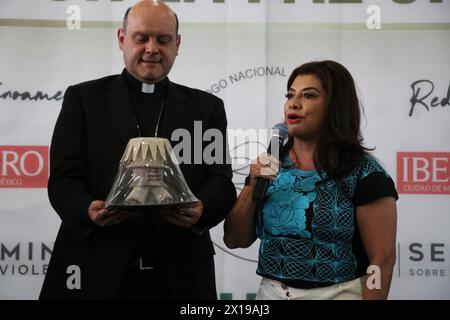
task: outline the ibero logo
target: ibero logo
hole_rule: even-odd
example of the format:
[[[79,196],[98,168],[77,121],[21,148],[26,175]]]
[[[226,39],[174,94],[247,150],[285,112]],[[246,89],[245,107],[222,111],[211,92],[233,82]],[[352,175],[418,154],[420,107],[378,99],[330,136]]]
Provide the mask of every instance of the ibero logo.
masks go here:
[[[0,146],[0,188],[47,188],[48,170],[48,154],[49,150],[48,146]]]
[[[397,155],[397,186],[399,193],[408,194],[450,194],[450,152],[399,152]]]

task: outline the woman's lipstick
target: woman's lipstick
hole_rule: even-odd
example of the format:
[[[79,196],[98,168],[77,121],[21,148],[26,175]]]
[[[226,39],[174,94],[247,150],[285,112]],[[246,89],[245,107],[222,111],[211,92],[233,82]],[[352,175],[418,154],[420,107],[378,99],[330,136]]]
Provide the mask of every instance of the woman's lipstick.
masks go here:
[[[300,116],[299,115],[294,113],[291,113],[287,115],[287,122],[290,124],[295,124],[301,122],[304,118]]]

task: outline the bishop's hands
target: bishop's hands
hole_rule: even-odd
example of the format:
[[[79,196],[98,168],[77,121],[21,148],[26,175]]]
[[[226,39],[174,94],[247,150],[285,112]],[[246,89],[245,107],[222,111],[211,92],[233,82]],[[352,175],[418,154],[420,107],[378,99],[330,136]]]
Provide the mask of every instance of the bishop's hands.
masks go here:
[[[187,228],[192,228],[199,220],[203,214],[204,208],[204,204],[200,201],[191,207],[164,209],[160,211],[161,215],[170,223],[177,226]]]
[[[105,201],[96,200],[91,202],[88,209],[88,214],[90,219],[96,224],[102,227],[113,226],[119,224],[125,220],[135,216],[138,213],[114,209],[109,209],[105,208]]]
[[[140,213],[114,209],[109,209],[105,207],[105,201],[95,200],[89,205],[88,212],[89,218],[96,224],[102,227],[114,226]],[[199,201],[199,202],[190,207],[163,209],[159,210],[159,213],[170,223],[179,227],[190,228],[196,225],[203,214],[204,208],[203,202]]]

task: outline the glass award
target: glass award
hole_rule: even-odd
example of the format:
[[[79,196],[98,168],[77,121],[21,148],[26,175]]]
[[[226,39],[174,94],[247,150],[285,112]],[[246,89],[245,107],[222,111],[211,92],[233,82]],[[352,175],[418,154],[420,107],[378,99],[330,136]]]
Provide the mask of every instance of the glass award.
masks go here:
[[[131,209],[135,209],[149,207],[188,207],[193,205],[199,201],[191,191],[188,186],[180,169],[177,159],[174,154],[169,140],[162,138],[133,138],[128,143],[120,162],[119,168],[114,182],[106,201],[106,208]]]

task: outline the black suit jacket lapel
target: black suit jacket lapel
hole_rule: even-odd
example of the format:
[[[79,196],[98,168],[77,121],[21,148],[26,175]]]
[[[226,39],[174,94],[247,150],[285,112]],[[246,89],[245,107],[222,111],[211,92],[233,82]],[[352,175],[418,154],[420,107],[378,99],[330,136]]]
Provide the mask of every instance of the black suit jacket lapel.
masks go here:
[[[137,123],[130,95],[129,90],[122,75],[119,75],[113,79],[107,89],[106,98],[107,96],[108,106],[112,115],[113,120],[116,125],[120,135],[126,145],[130,139],[138,136]]]
[[[167,86],[167,91],[165,97],[165,109],[162,116],[160,128],[158,135],[160,137],[170,139],[174,130],[181,128],[190,130],[188,124],[193,122],[191,115],[190,109],[187,96],[173,83],[169,82]]]
[[[113,79],[107,89],[106,98],[107,96],[108,106],[118,130],[125,144],[131,139],[138,136],[137,124],[129,91],[122,74]],[[186,125],[193,122],[190,116],[190,109],[187,96],[174,84],[170,81],[167,86],[167,91],[165,97],[164,111],[162,117],[158,136],[166,138],[170,140],[173,131],[180,128],[191,129]]]

